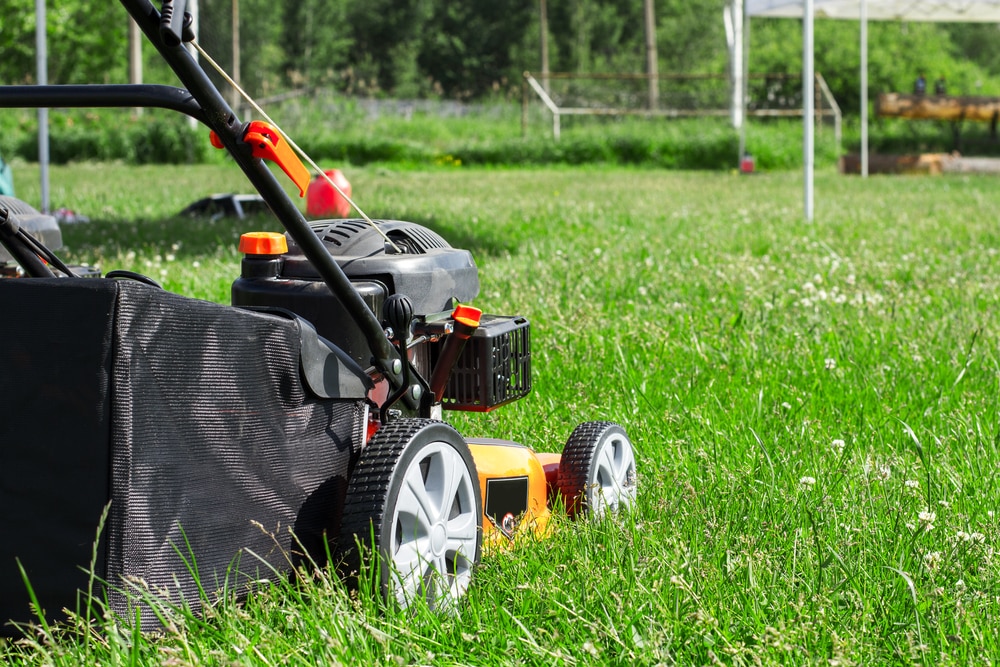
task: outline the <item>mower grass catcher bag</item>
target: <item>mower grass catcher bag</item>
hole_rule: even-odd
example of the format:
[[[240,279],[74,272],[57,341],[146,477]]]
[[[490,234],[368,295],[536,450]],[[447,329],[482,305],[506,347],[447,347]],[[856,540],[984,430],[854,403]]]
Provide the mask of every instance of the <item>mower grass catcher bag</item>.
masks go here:
[[[307,559],[322,563],[327,533],[336,534],[349,469],[359,452],[366,416],[362,372],[331,357],[326,374],[341,375],[335,391],[314,392],[302,369],[301,353],[324,343],[300,320],[290,316],[248,311],[186,298],[133,280],[59,278],[0,281],[0,306],[6,321],[0,379],[6,397],[0,430],[0,633],[16,634],[11,622],[30,622],[33,617],[25,576],[49,620],[79,607],[93,575],[95,596],[107,599],[113,612],[132,623],[139,611],[143,630],[159,627],[150,600],[201,607],[200,587],[211,600],[219,594],[244,596],[255,581],[276,578]]]

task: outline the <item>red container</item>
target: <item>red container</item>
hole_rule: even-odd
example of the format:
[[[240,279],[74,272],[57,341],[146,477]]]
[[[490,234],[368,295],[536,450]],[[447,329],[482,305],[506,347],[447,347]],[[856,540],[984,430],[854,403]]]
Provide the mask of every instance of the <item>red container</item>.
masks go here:
[[[325,178],[317,177],[311,181],[307,190],[306,201],[307,214],[311,217],[318,218],[326,218],[335,217],[344,218],[349,216],[351,212],[351,205]],[[351,197],[351,186],[340,170],[332,169],[324,172],[347,196]]]
[[[740,172],[744,174],[753,174],[755,165],[754,159],[752,155],[747,154],[742,157],[740,164]]]

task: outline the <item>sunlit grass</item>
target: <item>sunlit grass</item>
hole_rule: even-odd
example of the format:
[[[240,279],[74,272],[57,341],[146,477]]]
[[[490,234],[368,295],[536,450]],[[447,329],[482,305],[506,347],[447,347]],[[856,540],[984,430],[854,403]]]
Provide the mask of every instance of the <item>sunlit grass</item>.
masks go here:
[[[454,664],[994,664],[1000,657],[995,628],[999,621],[1000,405],[1000,227],[1000,181],[978,176],[848,178],[822,171],[816,179],[816,223],[803,223],[801,175],[790,172],[741,176],[595,168],[515,171],[354,169],[347,175],[368,214],[423,222],[476,255],[482,287],[477,305],[489,312],[525,315],[531,319],[535,392],[527,399],[486,416],[448,415],[469,436],[503,437],[557,452],[578,421],[609,418],[625,425],[639,450],[641,495],[637,511],[616,521],[560,525],[551,539],[486,557],[458,617],[401,614],[349,596],[336,580],[320,578],[301,587],[277,585],[242,606],[225,605],[204,622],[184,615],[161,637],[136,637],[127,632],[7,648],[9,660],[29,663]],[[234,241],[248,224],[171,219],[189,201],[220,191],[248,191],[231,167],[137,169],[87,166],[54,170],[55,203],[88,214],[94,222],[64,229],[68,260],[145,272],[181,293],[224,302],[240,267]],[[18,165],[18,194],[30,201],[37,195],[31,168]]]

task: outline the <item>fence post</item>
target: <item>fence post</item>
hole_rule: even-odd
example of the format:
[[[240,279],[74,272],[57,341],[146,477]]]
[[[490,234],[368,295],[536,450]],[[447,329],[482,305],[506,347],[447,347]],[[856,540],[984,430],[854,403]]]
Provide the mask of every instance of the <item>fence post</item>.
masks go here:
[[[528,103],[527,82],[522,78],[521,85],[521,91],[522,95],[521,106],[521,135],[524,139],[527,135],[528,109]]]

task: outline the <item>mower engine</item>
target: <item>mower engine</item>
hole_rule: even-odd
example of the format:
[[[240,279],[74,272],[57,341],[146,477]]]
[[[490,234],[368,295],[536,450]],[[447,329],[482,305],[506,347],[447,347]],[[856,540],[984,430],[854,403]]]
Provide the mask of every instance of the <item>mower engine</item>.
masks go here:
[[[313,221],[309,224],[370,309],[381,319],[388,337],[406,346],[407,356],[427,397],[419,403],[430,409],[488,411],[526,396],[531,390],[529,324],[526,318],[483,314],[460,306],[473,300],[479,293],[478,273],[470,251],[454,248],[437,233],[411,222],[377,220],[374,227],[363,219]],[[372,366],[370,347],[345,308],[291,237],[257,232],[241,238],[242,263],[241,276],[232,286],[232,302],[234,306],[288,309],[313,324],[319,333],[353,358],[364,369]],[[406,317],[393,316],[402,307]],[[475,312],[470,323],[469,310]]]

